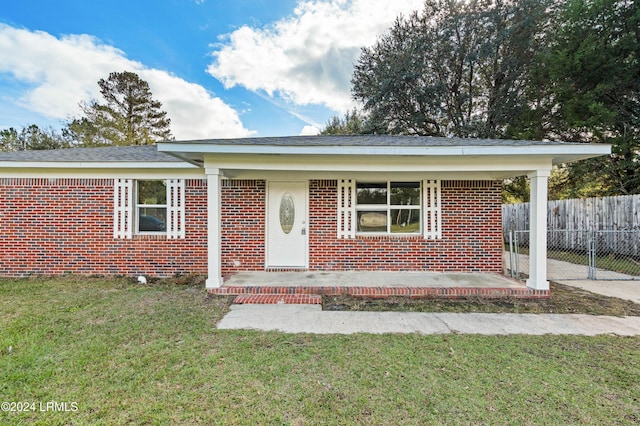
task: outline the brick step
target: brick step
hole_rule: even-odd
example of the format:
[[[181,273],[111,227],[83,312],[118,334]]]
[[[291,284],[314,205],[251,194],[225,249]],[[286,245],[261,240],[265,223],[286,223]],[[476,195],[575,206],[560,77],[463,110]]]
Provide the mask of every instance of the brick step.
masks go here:
[[[308,294],[243,294],[237,296],[233,301],[234,304],[322,304],[322,298],[320,295]]]
[[[529,299],[550,298],[550,290],[534,290],[526,288],[495,288],[473,287],[359,287],[338,286],[334,287],[294,286],[224,286],[219,288],[208,289],[209,293],[222,295],[257,296],[268,296],[273,299],[276,295],[286,301],[279,303],[298,303],[296,302],[287,302],[286,299],[297,300],[296,297],[328,295],[327,296],[347,295],[374,298],[382,298],[394,296],[447,298],[480,297],[485,298],[522,298]],[[255,302],[234,302],[238,303],[257,303]]]

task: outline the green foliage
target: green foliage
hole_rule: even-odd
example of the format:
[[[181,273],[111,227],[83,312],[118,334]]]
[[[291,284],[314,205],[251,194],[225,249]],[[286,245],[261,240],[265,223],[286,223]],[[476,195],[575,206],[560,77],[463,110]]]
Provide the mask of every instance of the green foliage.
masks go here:
[[[365,133],[366,119],[354,109],[350,112],[346,113],[343,118],[335,115],[330,118],[325,127],[320,134],[325,135],[356,135]]]
[[[618,0],[508,1],[479,0],[466,2],[441,0],[427,0],[422,11],[398,18],[387,34],[379,38],[374,46],[363,49],[352,77],[352,94],[361,103],[377,133],[567,141],[612,144],[613,156],[575,163],[561,169],[549,188],[553,197],[593,196],[640,193],[640,2]],[[526,182],[520,178],[505,183],[505,201],[526,200]]]
[[[489,1],[472,1],[468,2],[437,0],[427,0],[422,13],[415,12],[407,18],[399,17],[387,34],[381,37],[373,47],[363,49],[352,78],[352,96],[364,104],[365,111],[375,117],[379,127],[384,127],[385,133],[469,137],[503,137],[506,128],[517,116],[522,107],[524,89],[546,15],[548,2],[539,0],[495,2]]]
[[[98,84],[105,103],[100,103],[95,100],[80,105],[85,116],[72,120],[68,125],[69,132],[84,146],[120,145],[148,145],[159,141],[172,139],[170,128],[170,120],[167,116],[166,112],[161,110],[162,103],[153,99],[148,83],[140,78],[136,73],[126,72],[112,72],[107,79],[101,79]]]
[[[550,26],[553,30],[547,49],[539,54],[535,73],[538,77],[538,86],[529,89],[530,107],[521,122],[528,122],[530,128],[543,129],[539,137],[557,140],[613,144],[613,155],[608,158],[600,158],[569,165],[567,183],[571,188],[569,196],[632,194],[640,191],[640,3],[615,0],[569,0]]]
[[[44,150],[47,149],[58,149],[71,147],[72,143],[68,134],[64,133],[60,134],[51,128],[45,129],[40,129],[37,125],[33,124],[24,128],[19,131],[13,127],[4,130],[0,130],[0,151]]]
[[[503,182],[502,199],[503,204],[513,204],[517,203],[528,202],[530,198],[530,188],[528,179],[524,176],[520,176],[510,179],[508,179]]]

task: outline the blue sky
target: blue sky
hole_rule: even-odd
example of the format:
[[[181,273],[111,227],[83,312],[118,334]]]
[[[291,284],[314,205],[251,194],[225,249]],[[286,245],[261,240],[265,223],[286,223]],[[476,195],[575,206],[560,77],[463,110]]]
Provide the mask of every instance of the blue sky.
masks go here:
[[[312,133],[323,126],[332,115],[341,114],[356,106],[349,94],[349,80],[361,47],[372,45],[378,36],[388,29],[397,15],[421,8],[422,0],[233,0],[65,0],[20,0],[5,3],[0,10],[0,128],[21,127],[31,124],[59,128],[64,121],[79,114],[78,103],[100,98],[97,81],[113,71],[134,71],[149,83],[154,97],[162,102],[172,121],[172,131],[178,140],[224,137],[294,135]]]

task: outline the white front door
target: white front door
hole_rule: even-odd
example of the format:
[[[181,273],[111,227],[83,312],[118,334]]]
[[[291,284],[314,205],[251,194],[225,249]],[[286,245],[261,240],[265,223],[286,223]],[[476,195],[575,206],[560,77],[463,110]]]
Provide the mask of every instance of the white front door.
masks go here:
[[[282,267],[303,268],[307,267],[308,246],[307,227],[307,182],[295,182],[269,181],[268,186],[267,209],[267,257],[266,261],[267,267]]]

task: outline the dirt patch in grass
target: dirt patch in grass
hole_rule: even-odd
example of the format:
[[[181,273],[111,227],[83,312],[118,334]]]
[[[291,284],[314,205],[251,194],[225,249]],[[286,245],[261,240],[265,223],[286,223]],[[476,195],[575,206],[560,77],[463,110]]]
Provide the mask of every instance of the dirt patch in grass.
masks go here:
[[[551,297],[547,299],[489,298],[474,297],[453,299],[436,298],[432,297],[416,298],[397,296],[383,299],[342,295],[338,296],[323,296],[323,310],[352,311],[402,311],[425,312],[455,312],[466,313],[470,312],[493,313],[547,313],[570,314],[583,314],[617,316],[640,316],[640,304],[622,299],[601,295],[577,288],[551,282]]]

